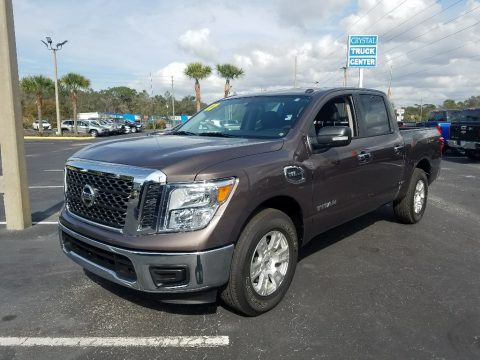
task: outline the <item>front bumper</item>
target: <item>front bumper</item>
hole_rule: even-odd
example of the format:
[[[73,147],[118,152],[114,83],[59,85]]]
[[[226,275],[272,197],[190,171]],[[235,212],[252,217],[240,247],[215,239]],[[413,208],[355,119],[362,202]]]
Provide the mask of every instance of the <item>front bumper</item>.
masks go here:
[[[220,248],[206,251],[182,253],[164,252],[151,252],[130,250],[112,246],[95,240],[71,230],[59,223],[59,234],[62,250],[67,256],[87,270],[101,277],[126,287],[146,292],[169,294],[185,294],[218,288],[228,281],[231,260],[234,246],[230,245]],[[178,281],[159,283],[158,278],[153,274],[163,270],[168,273],[168,269],[172,270],[171,274],[180,274]]]

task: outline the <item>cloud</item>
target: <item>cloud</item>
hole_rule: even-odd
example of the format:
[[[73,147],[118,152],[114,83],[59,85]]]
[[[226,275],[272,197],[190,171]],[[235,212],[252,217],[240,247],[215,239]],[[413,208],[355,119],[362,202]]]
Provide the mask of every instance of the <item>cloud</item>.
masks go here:
[[[447,97],[459,100],[480,93],[480,77],[471,75],[480,73],[478,25],[461,30],[476,23],[480,14],[480,2],[471,0],[454,5],[432,0],[385,1],[371,0],[336,0],[291,2],[286,0],[260,2],[248,0],[242,2],[220,1],[198,3],[190,0],[187,6],[179,2],[124,1],[102,0],[101,7],[96,0],[88,0],[78,3],[45,0],[40,7],[33,0],[14,0],[14,10],[20,75],[35,74],[53,75],[51,55],[38,40],[49,34],[56,40],[68,39],[69,43],[58,54],[60,76],[69,71],[78,72],[90,78],[95,89],[121,85],[130,85],[150,92],[152,84],[155,95],[170,90],[173,74],[176,97],[194,94],[193,83],[182,74],[187,63],[199,60],[213,67],[218,63],[232,63],[245,69],[245,76],[232,82],[234,91],[240,93],[292,87],[294,78],[294,61],[297,56],[297,83],[302,87],[342,85],[346,52],[346,35],[360,32],[380,35],[378,68],[365,70],[365,86],[387,91],[392,66],[392,91],[395,103],[401,105],[423,102],[441,104]],[[213,101],[222,96],[224,80],[214,74],[201,82],[204,101]],[[358,70],[348,69],[349,85],[357,85]]]
[[[203,60],[211,61],[216,59],[218,50],[215,46],[211,44],[210,35],[210,29],[206,28],[198,30],[188,30],[178,38],[177,42],[180,48],[198,57]]]

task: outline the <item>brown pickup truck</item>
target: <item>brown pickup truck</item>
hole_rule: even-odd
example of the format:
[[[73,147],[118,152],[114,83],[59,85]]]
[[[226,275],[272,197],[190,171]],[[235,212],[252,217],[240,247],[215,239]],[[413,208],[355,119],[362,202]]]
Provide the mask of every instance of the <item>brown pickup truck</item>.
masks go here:
[[[172,302],[195,303],[216,301],[217,292],[228,306],[246,315],[254,316],[268,311],[281,301],[291,283],[297,262],[299,248],[325,231],[390,203],[402,223],[416,223],[422,218],[427,204],[428,187],[436,178],[440,168],[442,140],[436,128],[399,130],[391,106],[384,93],[375,90],[341,88],[337,89],[306,89],[226,98],[214,103],[168,134],[138,137],[98,143],[79,151],[68,160],[65,170],[65,206],[60,216],[59,231],[62,248],[65,254],[89,271],[118,284],[141,291],[161,294],[160,298]]]

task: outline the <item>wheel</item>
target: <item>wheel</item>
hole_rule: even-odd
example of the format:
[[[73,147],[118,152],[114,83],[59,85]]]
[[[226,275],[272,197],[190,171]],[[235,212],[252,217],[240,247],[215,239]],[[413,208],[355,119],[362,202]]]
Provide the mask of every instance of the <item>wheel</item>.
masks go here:
[[[428,180],[424,171],[420,169],[416,168],[413,173],[406,195],[402,199],[394,201],[393,208],[396,216],[400,222],[408,224],[414,224],[421,220],[425,211],[427,202],[428,192]]]
[[[275,209],[265,209],[254,216],[243,230],[235,247],[231,265],[229,281],[221,293],[222,300],[232,308],[248,316],[255,316],[266,312],[272,309],[281,301],[288,289],[295,271],[298,255],[298,242],[296,229],[291,219],[284,213]]]
[[[136,133],[137,131],[137,129],[134,125],[132,128],[131,126],[131,131],[132,133]]]
[[[96,130],[91,130],[90,133],[91,136],[95,138],[98,137],[98,131]]]

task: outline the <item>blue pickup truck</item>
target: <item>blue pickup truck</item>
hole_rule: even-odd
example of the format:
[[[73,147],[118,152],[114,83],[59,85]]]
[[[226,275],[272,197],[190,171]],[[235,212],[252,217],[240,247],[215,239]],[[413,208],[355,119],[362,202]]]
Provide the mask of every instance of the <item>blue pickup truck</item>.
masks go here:
[[[415,125],[418,127],[436,127],[440,131],[445,143],[443,150],[443,153],[452,148],[448,146],[448,141],[450,138],[450,129],[451,123],[460,120],[461,116],[461,110],[437,110],[431,112],[426,122],[418,123]]]

